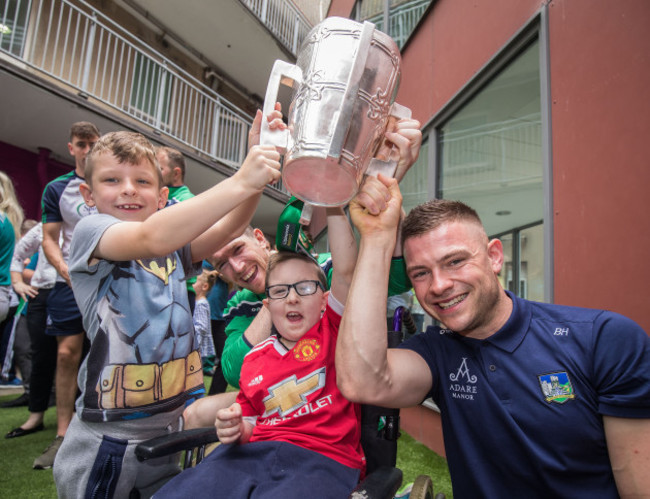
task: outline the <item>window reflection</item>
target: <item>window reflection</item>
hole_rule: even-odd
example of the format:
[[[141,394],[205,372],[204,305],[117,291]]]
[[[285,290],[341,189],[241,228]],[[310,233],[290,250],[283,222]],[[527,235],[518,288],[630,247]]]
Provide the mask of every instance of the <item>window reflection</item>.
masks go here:
[[[372,22],[378,29],[388,34],[393,38],[400,49],[404,46],[410,35],[428,7],[432,0],[390,0],[387,2],[384,0],[359,0],[355,7],[355,20]],[[388,19],[388,29],[384,28]],[[388,9],[385,11],[386,3],[388,4]]]
[[[544,299],[543,262],[543,192],[539,55],[539,43],[535,40],[517,56],[514,60],[474,95],[447,121],[438,128],[438,197],[463,201],[477,211],[482,220],[488,234],[498,234],[504,244],[505,262],[499,278],[504,288],[522,297],[537,300]]]

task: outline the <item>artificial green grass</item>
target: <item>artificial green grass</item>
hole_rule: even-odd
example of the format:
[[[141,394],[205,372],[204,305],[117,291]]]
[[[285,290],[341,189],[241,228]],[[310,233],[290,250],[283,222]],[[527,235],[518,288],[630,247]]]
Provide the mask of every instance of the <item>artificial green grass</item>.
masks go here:
[[[402,431],[398,442],[397,467],[401,469],[403,474],[403,485],[413,482],[418,475],[427,475],[432,479],[434,490],[434,494],[444,493],[447,499],[452,499],[452,488],[446,459],[433,452],[423,444],[416,441],[409,435]]]
[[[56,437],[56,412],[53,406],[46,411],[44,420],[45,430],[22,437],[5,440],[4,435],[26,421],[29,414],[27,407],[17,408],[0,408],[0,496],[10,498],[52,499],[57,497],[51,469],[47,470],[34,470],[32,466],[34,461]],[[0,396],[0,403],[16,399],[19,395]]]
[[[34,459],[40,455],[56,436],[56,414],[54,406],[45,412],[45,430],[19,438],[5,439],[4,435],[12,429],[21,425],[28,418],[28,407],[17,408],[0,408],[0,497],[40,499],[53,499],[57,497],[51,470],[34,470],[32,466]],[[433,481],[435,493],[443,492],[448,499],[452,498],[451,487],[446,460],[415,440],[402,431],[398,445],[397,467],[403,471],[403,485],[413,482],[417,476],[422,474],[429,475]],[[0,396],[0,403],[12,400],[19,395]],[[206,385],[212,378],[206,377]]]

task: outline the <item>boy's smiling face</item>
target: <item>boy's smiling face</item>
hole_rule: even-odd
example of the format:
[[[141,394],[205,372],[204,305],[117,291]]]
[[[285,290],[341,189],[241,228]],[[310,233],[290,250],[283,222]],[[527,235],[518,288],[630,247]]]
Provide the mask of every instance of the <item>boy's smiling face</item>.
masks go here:
[[[156,166],[147,161],[143,160],[136,164],[124,163],[119,163],[113,154],[105,153],[95,156],[92,174],[92,179],[87,179],[88,185],[82,184],[80,189],[86,203],[90,206],[96,206],[99,213],[105,213],[124,221],[143,221],[158,210],[164,207],[167,200],[168,188],[160,185]]]
[[[264,303],[269,309],[272,321],[282,338],[286,347],[292,348],[298,340],[318,322],[326,306],[328,293],[319,288],[312,295],[302,296],[298,295],[295,289],[291,288],[288,295],[281,299],[265,299]],[[299,260],[290,260],[277,264],[269,278],[268,285],[271,286],[279,284],[293,284],[306,280],[318,280],[317,270],[313,264]]]

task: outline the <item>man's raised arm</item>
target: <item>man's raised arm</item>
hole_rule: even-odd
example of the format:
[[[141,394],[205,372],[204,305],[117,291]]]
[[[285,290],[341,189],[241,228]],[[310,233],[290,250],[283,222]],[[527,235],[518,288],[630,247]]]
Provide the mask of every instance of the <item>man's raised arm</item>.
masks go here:
[[[379,181],[390,190],[385,210],[379,211],[353,200],[350,205],[350,215],[361,236],[359,255],[340,328],[336,352],[337,384],[346,398],[355,402],[368,403],[390,407],[404,407],[421,403],[431,387],[431,374],[426,362],[415,352],[408,350],[387,350],[387,333],[385,316],[389,270],[400,219],[402,198],[396,180],[380,176]]]

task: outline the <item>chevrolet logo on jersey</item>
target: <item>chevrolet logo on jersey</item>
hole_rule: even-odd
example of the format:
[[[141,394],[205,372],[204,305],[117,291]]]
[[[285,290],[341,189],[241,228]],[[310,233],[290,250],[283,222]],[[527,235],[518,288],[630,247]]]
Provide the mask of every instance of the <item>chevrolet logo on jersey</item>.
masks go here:
[[[263,399],[266,410],[263,417],[267,417],[277,412],[279,416],[283,417],[296,410],[302,407],[308,403],[307,396],[324,387],[326,379],[326,367],[321,367],[299,380],[293,375],[269,388],[269,395]]]

